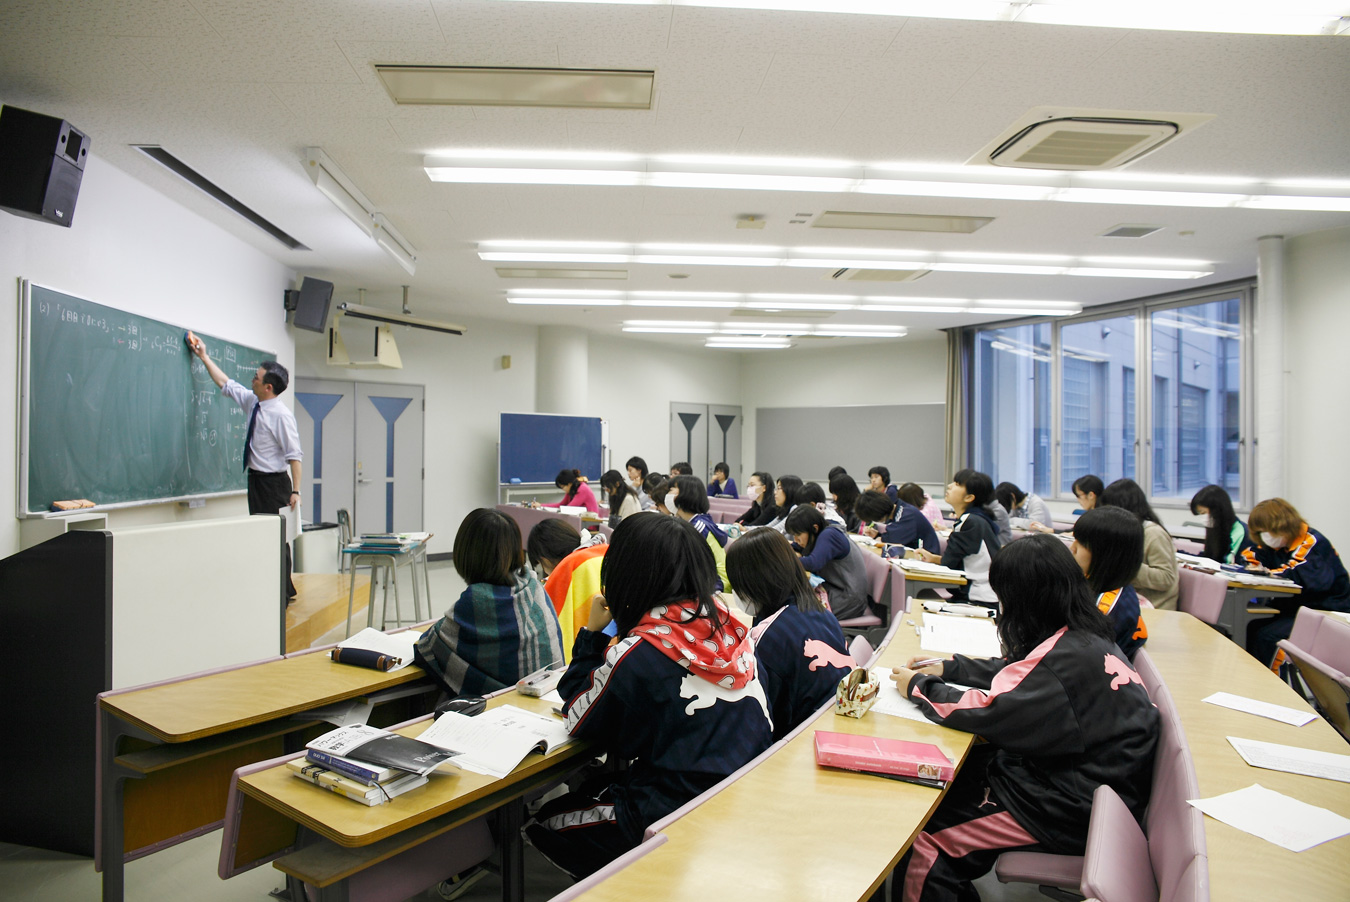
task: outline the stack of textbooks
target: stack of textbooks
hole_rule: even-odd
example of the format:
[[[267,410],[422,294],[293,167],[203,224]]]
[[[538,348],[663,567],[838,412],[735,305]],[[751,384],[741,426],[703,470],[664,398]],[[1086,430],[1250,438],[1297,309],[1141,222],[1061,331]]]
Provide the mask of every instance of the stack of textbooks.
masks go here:
[[[403,793],[427,783],[429,773],[456,755],[456,751],[437,747],[421,741],[364,725],[341,727],[308,743],[305,759],[298,758],[286,763],[293,775],[369,806],[379,805]]]
[[[429,537],[429,533],[419,532],[409,532],[405,533],[373,533],[361,534],[356,541],[350,543],[347,547],[355,550],[401,552],[410,550],[419,543],[425,541]]]

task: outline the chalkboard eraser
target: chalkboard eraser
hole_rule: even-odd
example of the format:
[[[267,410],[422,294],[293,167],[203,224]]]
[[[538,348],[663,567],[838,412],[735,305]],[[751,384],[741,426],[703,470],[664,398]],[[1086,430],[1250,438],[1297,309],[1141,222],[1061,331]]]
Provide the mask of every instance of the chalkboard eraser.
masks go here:
[[[69,511],[95,507],[95,503],[86,499],[71,499],[73,500],[56,501],[52,502],[51,507],[52,511]]]
[[[514,485],[518,485],[521,484],[521,479],[518,477],[512,477],[509,482]]]
[[[190,509],[201,508],[205,506],[205,498],[194,498],[178,502],[180,505]]]

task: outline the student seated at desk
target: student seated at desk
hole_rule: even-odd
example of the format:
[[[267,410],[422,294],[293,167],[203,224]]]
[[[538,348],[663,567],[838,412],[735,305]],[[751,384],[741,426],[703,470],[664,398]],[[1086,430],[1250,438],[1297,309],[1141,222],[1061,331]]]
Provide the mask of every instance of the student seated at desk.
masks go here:
[[[897,500],[905,502],[919,509],[935,528],[946,528],[946,522],[940,507],[917,483],[908,482],[899,486],[897,493]]]
[[[1104,490],[1103,481],[1097,476],[1089,474],[1080,477],[1072,483],[1072,490],[1080,506],[1082,512],[1094,509],[1099,504],[1099,500]]]
[[[1137,574],[1132,583],[1156,609],[1176,610],[1179,591],[1179,574],[1175,543],[1149,504],[1141,487],[1133,479],[1123,478],[1110,483],[1097,500],[1097,506],[1111,506],[1120,507],[1136,515],[1144,525],[1144,557]]]
[[[562,639],[556,613],[535,573],[526,565],[517,521],[494,509],[480,509],[468,513],[455,536],[452,552],[455,569],[468,585],[449,610],[417,640],[414,659],[451,696],[475,696],[510,686],[526,675],[563,659]]]
[[[890,473],[887,467],[878,465],[868,470],[870,490],[884,492],[894,503],[898,498],[898,488],[890,482]]]
[[[995,499],[1006,512],[1010,519],[1011,527],[1028,529],[1032,531],[1053,532],[1053,518],[1046,503],[1037,495],[1023,491],[1016,485],[1010,482],[1004,482],[995,487]]]
[[[690,523],[705,540],[714,558],[719,583],[717,591],[732,591],[726,570],[725,549],[730,537],[707,515],[710,508],[705,488],[701,480],[693,476],[680,476],[675,478],[667,496],[668,506],[673,506],[675,516]]]
[[[895,872],[892,902],[979,898],[970,881],[988,871],[1002,852],[1017,849],[1083,855],[1094,791],[1099,784],[1111,785],[1135,817],[1142,820],[1150,793],[1152,764],[1160,718],[1139,677],[1121,657],[1107,618],[1099,612],[1072,556],[1059,539],[1037,534],[1009,544],[994,561],[989,578],[1003,606],[997,629],[1007,656],[997,659],[973,659],[958,655],[943,664],[918,669],[895,668],[896,683],[931,721],[982,736],[988,743],[975,748]],[[976,687],[962,691],[948,681]]]
[[[846,529],[846,522],[843,516],[836,510],[831,508],[827,503],[824,489],[816,482],[804,482],[795,495],[795,501],[797,505],[807,504],[815,506],[822,514],[828,522],[834,523],[842,529]]]
[[[797,475],[784,475],[775,482],[774,503],[776,513],[774,518],[766,524],[754,524],[758,525],[766,525],[786,535],[784,525],[786,518],[791,511],[799,502],[797,498],[803,486],[803,481]]]
[[[995,524],[985,506],[993,496],[993,485],[989,475],[967,468],[957,472],[946,489],[945,500],[954,509],[957,520],[950,533],[945,551],[940,556],[922,548],[918,553],[923,560],[966,572],[967,586],[952,586],[950,592],[955,600],[976,602],[995,608],[999,600],[990,586],[988,576],[991,564],[999,550]]]
[[[645,493],[644,484],[649,475],[649,469],[644,459],[638,456],[634,456],[629,458],[625,465],[629,480],[629,484],[635,493],[642,509],[650,509],[651,505],[649,497]]]
[[[562,469],[555,479],[555,486],[564,490],[564,496],[559,506],[583,506],[593,515],[598,515],[598,504],[592,490],[582,478],[580,471],[575,469]]]
[[[1331,611],[1350,612],[1350,579],[1337,551],[1322,534],[1308,525],[1289,502],[1281,498],[1263,500],[1253,507],[1249,517],[1250,530],[1257,536],[1257,543],[1241,553],[1242,562],[1250,567],[1268,569],[1271,575],[1293,580],[1301,586],[1301,594],[1292,597],[1268,599],[1268,603],[1280,611],[1280,616],[1249,623],[1246,648],[1259,660],[1277,670],[1283,659],[1283,652],[1276,656],[1278,641],[1289,637],[1298,608],[1304,606]]]
[[[671,479],[659,474],[650,474],[644,482],[644,489],[653,504],[649,509],[665,515],[673,515],[672,511],[667,507],[666,502],[671,485]]]
[[[609,470],[601,476],[601,486],[607,495],[607,501],[610,511],[609,526],[614,527],[625,518],[642,510],[636,494],[617,470]]]
[[[1230,495],[1219,485],[1208,485],[1197,492],[1190,501],[1191,514],[1206,517],[1206,528],[1204,542],[1204,556],[1221,563],[1242,563],[1239,556],[1243,550],[1253,546],[1248,530],[1235,513]]]
[[[599,533],[583,535],[563,519],[551,518],[538,523],[531,531],[527,544],[527,556],[539,577],[558,617],[564,653],[568,652],[577,633],[588,620],[591,599],[601,591],[600,572],[604,556],[608,547]]]
[[[691,464],[685,460],[671,465],[669,474],[669,478],[672,479],[682,475],[693,475],[693,470]]]
[[[1136,516],[1120,508],[1105,506],[1083,513],[1074,525],[1074,540],[1070,550],[1086,577],[1099,609],[1111,621],[1117,644],[1131,660],[1147,639],[1147,628],[1141,616],[1138,595],[1130,583],[1135,577],[1143,558],[1144,532],[1142,524]]]
[[[935,555],[941,552],[939,540],[931,523],[918,509],[903,501],[892,502],[884,493],[870,490],[859,498],[856,509],[862,524],[860,532],[873,538],[879,538],[886,544],[906,546],[913,548],[921,547]]]
[[[718,462],[713,469],[713,478],[707,487],[707,493],[709,497],[724,497],[734,499],[738,498],[737,488],[734,480],[730,477],[728,464],[724,462]]]
[[[862,521],[856,511],[855,507],[860,495],[857,483],[845,472],[844,474],[832,477],[829,482],[829,490],[834,506],[834,510],[843,521],[845,530],[850,533],[857,533],[862,525]]]
[[[793,542],[793,548],[801,557],[801,567],[823,579],[831,612],[840,621],[867,614],[870,600],[868,579],[863,555],[868,553],[848,537],[838,524],[827,522],[823,514],[812,504],[802,504],[794,508],[785,521],[785,527]]]
[[[576,636],[571,664],[557,687],[565,702],[566,726],[574,736],[596,742],[612,761],[624,761],[629,767],[545,804],[524,828],[524,837],[551,862],[577,879],[592,873],[641,842],[643,830],[743,766],[771,745],[772,724],[749,633],[714,595],[716,573],[704,539],[689,523],[673,518],[644,515],[627,519],[614,531],[602,574],[606,595],[595,599],[587,626]],[[613,616],[620,641],[612,647],[602,631]]]
[[[727,569],[736,583],[738,599],[754,619],[751,634],[758,666],[758,673],[768,699],[773,723],[773,739],[780,739],[834,697],[838,683],[854,666],[839,622],[819,600],[801,564],[785,538],[774,530],[756,530],[737,540],[727,551]]]
[[[769,472],[757,471],[750,476],[745,495],[753,501],[751,507],[735,520],[743,526],[756,526],[767,525],[778,516],[778,509],[773,500],[775,483]]]

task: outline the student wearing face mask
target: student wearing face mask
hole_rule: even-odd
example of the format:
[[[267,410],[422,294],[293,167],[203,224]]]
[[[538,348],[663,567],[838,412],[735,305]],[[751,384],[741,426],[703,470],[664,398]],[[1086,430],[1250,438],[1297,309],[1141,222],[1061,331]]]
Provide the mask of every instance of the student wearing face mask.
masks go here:
[[[766,525],[778,516],[778,510],[772,498],[772,489],[775,485],[773,478],[768,472],[756,471],[750,476],[746,490],[746,497],[752,500],[752,506],[735,521],[744,526],[755,526]]]
[[[1304,606],[1330,611],[1350,612],[1350,578],[1336,550],[1322,534],[1309,526],[1289,502],[1281,498],[1263,500],[1253,507],[1248,524],[1257,541],[1255,545],[1242,551],[1239,560],[1250,567],[1264,567],[1274,575],[1295,581],[1302,587],[1301,594],[1293,597],[1270,599],[1269,604],[1282,612],[1276,618],[1252,622],[1248,627],[1247,649],[1261,661],[1278,668],[1280,661],[1275,659],[1277,642],[1289,636],[1298,608]]]
[[[1230,495],[1219,485],[1208,485],[1196,493],[1190,501],[1190,509],[1193,514],[1207,518],[1204,542],[1204,556],[1221,563],[1242,563],[1237,559],[1242,550],[1252,545],[1247,528],[1235,514]]]

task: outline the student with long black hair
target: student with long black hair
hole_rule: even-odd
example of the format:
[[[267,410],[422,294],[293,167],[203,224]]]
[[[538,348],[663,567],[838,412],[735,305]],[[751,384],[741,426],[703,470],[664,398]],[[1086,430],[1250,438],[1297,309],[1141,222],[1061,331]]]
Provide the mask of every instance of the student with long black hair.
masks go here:
[[[747,485],[746,496],[752,500],[751,507],[735,520],[743,526],[762,526],[772,522],[778,515],[778,509],[774,502],[775,483],[769,472],[757,471],[750,476]]]
[[[1103,481],[1095,475],[1090,474],[1079,477],[1072,484],[1072,490],[1083,511],[1091,510],[1099,504],[1099,500],[1104,490]]]
[[[1098,505],[1120,507],[1136,515],[1144,525],[1144,554],[1142,563],[1132,585],[1144,595],[1155,608],[1176,610],[1179,591],[1179,572],[1174,541],[1150,505],[1141,487],[1132,479],[1125,478],[1116,480],[1106,487],[1098,500]]]
[[[644,484],[649,475],[649,469],[644,459],[638,455],[629,458],[625,465],[628,476],[629,484],[635,493],[642,509],[648,509],[652,506],[649,498],[644,491]]]
[[[892,899],[913,902],[977,898],[970,881],[987,872],[1001,853],[1015,849],[1082,855],[1087,834],[1093,793],[1099,784],[1111,785],[1136,819],[1142,819],[1148,802],[1159,717],[1138,675],[1120,655],[1109,621],[1096,607],[1078,565],[1059,539],[1037,534],[1008,544],[993,562],[989,579],[1003,607],[997,630],[1006,656],[994,659],[973,659],[958,655],[938,666],[895,668],[896,684],[931,721],[983,737],[987,742],[973,750],[937,808],[896,869]]]
[[[799,502],[798,496],[803,485],[801,478],[795,475],[784,475],[779,478],[775,484],[774,496],[773,500],[777,515],[767,525],[786,535],[784,524],[787,516]]]
[[[1191,514],[1207,517],[1204,545],[1204,556],[1221,563],[1240,563],[1239,555],[1242,550],[1253,545],[1247,528],[1236,515],[1229,494],[1219,485],[1208,485],[1197,492],[1190,501]]]
[[[773,530],[754,530],[730,545],[727,551],[727,569],[737,588],[737,597],[754,619],[751,634],[759,667],[758,672],[771,708],[775,741],[790,732],[809,715],[834,698],[838,683],[854,665],[837,619],[831,615],[817,597],[802,566],[785,537]]]
[[[1012,527],[1022,527],[1035,531],[1044,531],[1053,532],[1053,518],[1046,503],[1037,494],[1025,492],[1012,482],[1002,482],[995,487],[995,498],[1007,513]]]
[[[831,478],[829,484],[829,492],[833,499],[835,510],[844,521],[845,529],[851,533],[857,532],[861,524],[860,519],[855,510],[855,505],[861,494],[854,479],[845,473]]]
[[[590,740],[626,769],[545,804],[523,830],[527,840],[553,863],[577,879],[590,874],[640,842],[645,827],[673,811],[750,761],[772,743],[772,725],[749,634],[714,596],[715,570],[704,539],[688,523],[674,518],[643,515],[625,520],[615,531],[601,571],[605,594],[593,600],[588,625],[577,634],[570,666],[559,683],[568,731],[577,738]],[[613,621],[619,640],[612,648],[602,631]]]
[[[562,469],[555,479],[555,485],[559,488],[564,490],[564,496],[559,506],[583,506],[592,514],[598,515],[598,504],[594,495],[593,491],[583,479],[579,470],[573,469]]]
[[[609,526],[614,527],[625,518],[642,510],[636,494],[617,470],[609,470],[601,476],[601,486],[607,495],[607,501],[610,511]]]
[[[868,612],[869,588],[862,547],[848,538],[839,525],[827,522],[823,514],[812,504],[801,504],[794,508],[785,521],[786,532],[793,540],[793,547],[801,556],[801,565],[809,572],[823,578],[831,611],[837,619],[844,620],[860,616]]]
[[[1138,596],[1132,584],[1143,558],[1144,530],[1140,519],[1123,508],[1105,506],[1085,512],[1074,524],[1074,540],[1070,550],[1087,579],[1098,608],[1111,621],[1117,644],[1131,660],[1147,639],[1147,628],[1141,617]]]

